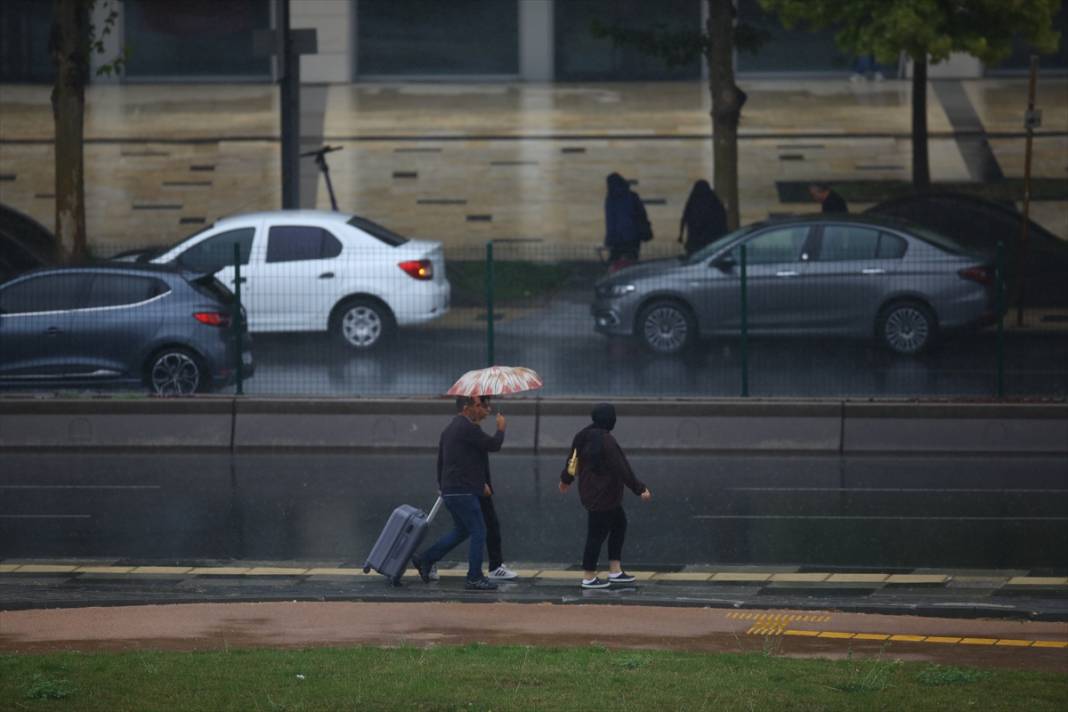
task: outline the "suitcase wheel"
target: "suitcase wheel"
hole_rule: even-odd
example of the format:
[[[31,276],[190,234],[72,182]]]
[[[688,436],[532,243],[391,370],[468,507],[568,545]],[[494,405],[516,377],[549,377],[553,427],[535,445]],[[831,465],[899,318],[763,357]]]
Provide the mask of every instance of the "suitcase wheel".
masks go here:
[[[370,566],[365,564],[363,568],[363,572],[366,574],[370,573],[371,569],[371,567]]]

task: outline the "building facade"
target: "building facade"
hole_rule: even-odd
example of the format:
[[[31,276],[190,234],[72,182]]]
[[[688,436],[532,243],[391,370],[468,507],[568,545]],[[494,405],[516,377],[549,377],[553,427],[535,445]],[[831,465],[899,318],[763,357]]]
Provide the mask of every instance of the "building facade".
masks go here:
[[[701,61],[673,67],[630,48],[621,48],[592,32],[593,23],[639,28],[657,26],[672,30],[701,29],[705,20],[705,0],[348,0],[290,0],[291,27],[316,29],[318,52],[302,56],[301,73],[306,84],[393,80],[572,82],[576,81],[650,81],[700,79],[705,71]],[[101,28],[105,11],[117,10],[116,30],[104,38],[106,51],[94,59],[105,63],[124,47],[129,50],[126,70],[117,82],[265,82],[274,79],[274,60],[256,49],[255,34],[274,25],[279,0],[111,0],[110,5],[99,1],[94,25]],[[787,30],[755,0],[737,0],[739,20],[763,32],[768,39],[757,52],[738,52],[736,62],[740,76],[830,75],[851,72],[854,60],[837,49],[833,31]],[[53,75],[48,49],[51,3],[44,0],[6,0],[0,4],[0,82],[50,82]],[[1025,72],[1029,56],[1023,46],[999,67],[984,67],[975,59],[961,55],[931,69],[931,77],[974,77]],[[1068,70],[1068,50],[1063,42],[1058,54],[1042,58],[1043,70]],[[1068,27],[1067,12],[1056,17],[1062,34]],[[896,76],[905,67],[881,67],[886,76]]]

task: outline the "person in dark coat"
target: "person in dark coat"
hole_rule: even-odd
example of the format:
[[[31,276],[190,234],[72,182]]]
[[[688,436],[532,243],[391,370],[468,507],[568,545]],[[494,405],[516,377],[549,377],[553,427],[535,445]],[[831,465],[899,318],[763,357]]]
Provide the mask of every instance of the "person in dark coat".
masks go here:
[[[645,208],[639,197],[630,187],[627,181],[619,173],[613,173],[606,177],[607,191],[604,205],[606,229],[604,244],[609,249],[609,263],[616,263],[621,260],[638,261],[641,241],[651,239],[652,234]]]
[[[466,588],[473,590],[495,590],[498,585],[484,576],[482,568],[483,550],[486,543],[486,529],[480,498],[489,491],[488,453],[499,451],[504,441],[506,422],[503,414],[496,414],[497,431],[494,436],[487,435],[478,424],[490,413],[489,398],[475,395],[457,397],[458,413],[444,430],[439,441],[437,468],[438,485],[446,508],[453,517],[454,527],[420,555],[413,556],[412,563],[424,582],[429,582],[433,565],[464,540],[470,538]]]
[[[615,407],[607,403],[599,403],[591,412],[592,423],[574,436],[571,452],[576,453],[577,459],[576,475],[569,474],[567,465],[561,473],[559,491],[566,493],[575,479],[579,479],[579,494],[582,505],[588,510],[587,535],[583,558],[584,577],[581,586],[587,589],[605,588],[614,583],[631,583],[636,578],[625,572],[621,564],[621,556],[627,525],[627,518],[621,505],[624,485],[647,502],[651,500],[651,491],[634,474],[620,446],[611,433],[616,421]],[[602,545],[607,537],[610,572],[606,580],[597,576],[597,561]]]
[[[811,197],[822,205],[822,213],[848,213],[848,207],[846,202],[842,196],[832,189],[828,183],[810,183],[809,190]]]
[[[695,182],[688,198],[680,221],[679,242],[684,244],[685,253],[689,256],[727,233],[727,215],[724,205],[706,180],[702,179]]]

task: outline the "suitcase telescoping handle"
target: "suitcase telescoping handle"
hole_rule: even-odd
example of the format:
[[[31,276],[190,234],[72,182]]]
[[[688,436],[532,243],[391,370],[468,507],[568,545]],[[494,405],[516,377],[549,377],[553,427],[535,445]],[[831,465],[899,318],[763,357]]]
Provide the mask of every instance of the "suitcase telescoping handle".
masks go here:
[[[443,503],[443,498],[439,495],[436,500],[429,513],[426,520],[428,525],[432,522],[438,512],[440,508]]]

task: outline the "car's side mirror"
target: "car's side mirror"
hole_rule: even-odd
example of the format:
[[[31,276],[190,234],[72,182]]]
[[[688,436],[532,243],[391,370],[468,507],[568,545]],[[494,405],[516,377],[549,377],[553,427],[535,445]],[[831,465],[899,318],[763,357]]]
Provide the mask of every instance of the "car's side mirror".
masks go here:
[[[737,264],[734,258],[729,254],[725,254],[712,261],[709,265],[725,272],[730,272]]]

